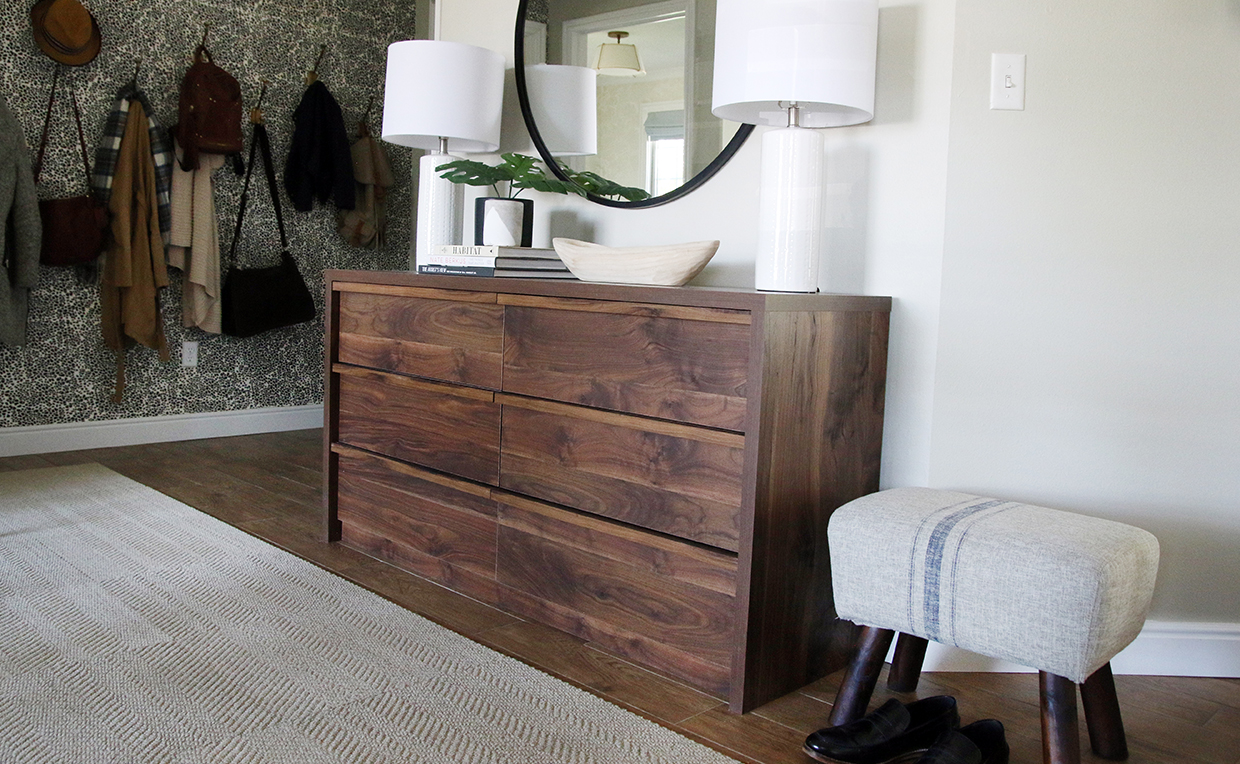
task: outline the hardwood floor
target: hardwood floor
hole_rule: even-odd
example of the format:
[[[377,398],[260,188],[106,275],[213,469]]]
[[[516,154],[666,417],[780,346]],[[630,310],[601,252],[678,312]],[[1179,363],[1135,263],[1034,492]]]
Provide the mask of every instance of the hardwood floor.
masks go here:
[[[715,748],[743,762],[762,764],[808,764],[799,747],[806,735],[826,723],[839,674],[832,675],[743,716],[729,715],[723,702],[600,651],[572,636],[520,619],[404,573],[356,552],[320,542],[321,433],[314,430],[2,458],[0,470],[15,470],[95,461],[339,574],[445,626]],[[1133,763],[1240,764],[1240,679],[1117,676],[1116,681]],[[995,717],[1006,725],[1014,764],[1035,764],[1041,757],[1036,674],[935,673],[924,676],[917,693],[895,696],[905,700],[937,694],[956,695],[964,722]],[[1090,753],[1081,720],[1083,762],[1103,761]],[[880,688],[876,703],[893,696]]]

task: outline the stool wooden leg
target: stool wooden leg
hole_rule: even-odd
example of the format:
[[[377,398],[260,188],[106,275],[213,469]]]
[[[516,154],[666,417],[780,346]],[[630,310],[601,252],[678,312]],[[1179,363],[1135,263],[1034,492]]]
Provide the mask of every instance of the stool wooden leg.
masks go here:
[[[1112,671],[1108,662],[1091,675],[1081,686],[1082,705],[1092,749],[1098,756],[1110,760],[1125,760],[1129,755]]]
[[[888,689],[897,692],[913,692],[917,687],[928,644],[926,639],[902,632],[898,638],[887,682]]]
[[[829,720],[830,726],[838,726],[864,716],[894,635],[892,630],[864,626],[861,631],[856,650],[839,687]]]
[[[1041,670],[1039,674],[1041,705],[1041,721],[1043,741],[1043,764],[1080,764],[1080,751],[1076,696],[1076,684],[1070,680]]]

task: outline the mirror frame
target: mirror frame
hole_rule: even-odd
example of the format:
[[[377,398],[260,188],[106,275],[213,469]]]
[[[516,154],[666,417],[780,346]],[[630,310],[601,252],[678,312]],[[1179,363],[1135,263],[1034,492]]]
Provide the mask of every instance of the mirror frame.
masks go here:
[[[755,128],[753,124],[741,124],[730,141],[711,162],[694,176],[675,189],[659,196],[637,201],[615,199],[588,194],[587,199],[601,205],[619,208],[642,208],[662,205],[686,195],[700,186],[712,177],[735,155]],[[529,0],[519,0],[514,31],[514,55],[515,77],[520,106],[524,123],[542,160],[557,178],[568,181],[568,176],[548,150],[534,121],[525,78],[524,31]]]

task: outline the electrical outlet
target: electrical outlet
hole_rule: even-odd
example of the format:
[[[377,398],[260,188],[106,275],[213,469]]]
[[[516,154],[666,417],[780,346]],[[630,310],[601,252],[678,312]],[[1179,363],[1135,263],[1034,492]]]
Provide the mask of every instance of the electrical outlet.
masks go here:
[[[182,344],[182,367],[196,367],[198,364],[199,346],[199,342],[195,341],[184,341]]]

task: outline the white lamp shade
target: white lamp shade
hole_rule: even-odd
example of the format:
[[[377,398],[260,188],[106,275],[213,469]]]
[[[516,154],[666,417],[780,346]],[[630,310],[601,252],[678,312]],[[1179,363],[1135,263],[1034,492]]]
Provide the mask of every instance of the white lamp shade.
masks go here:
[[[862,123],[873,119],[878,9],[877,0],[718,0],[717,7],[712,113],[722,119],[751,124],[787,125],[787,106],[794,102],[800,107],[801,127],[836,127]]]
[[[498,52],[467,44],[445,41],[414,40],[392,43],[388,49],[381,137],[390,143],[435,151],[440,147],[440,138],[448,138],[448,151],[473,152],[493,152],[499,145],[503,98],[504,58]]]
[[[525,79],[531,112],[540,137],[550,153],[555,156],[574,156],[593,155],[597,153],[597,72],[589,67],[544,64],[525,67]]]

